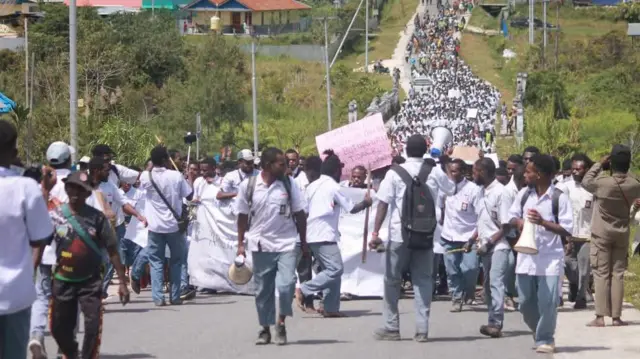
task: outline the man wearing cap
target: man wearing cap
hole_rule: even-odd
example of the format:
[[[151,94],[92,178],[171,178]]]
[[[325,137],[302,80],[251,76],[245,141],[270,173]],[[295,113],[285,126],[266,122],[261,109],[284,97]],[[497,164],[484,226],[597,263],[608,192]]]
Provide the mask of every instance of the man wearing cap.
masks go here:
[[[592,215],[590,257],[590,262],[594,279],[596,318],[589,322],[586,326],[599,327],[605,327],[604,316],[612,317],[612,326],[624,326],[628,324],[621,319],[621,315],[624,293],[624,274],[628,265],[630,210],[640,208],[640,182],[635,178],[628,175],[632,158],[630,149],[625,145],[614,145],[610,155],[603,157],[599,163],[594,164],[584,177],[582,183],[583,187],[597,198]],[[611,176],[603,175],[602,170],[610,170]]]
[[[36,270],[36,275],[35,286],[37,297],[32,307],[31,313],[29,350],[31,351],[35,358],[46,357],[44,343],[45,328],[47,327],[49,307],[49,302],[51,298],[51,292],[52,266],[56,264],[56,253],[55,242],[53,242],[45,247],[41,263]],[[68,197],[65,190],[63,181],[71,172],[71,158],[75,150],[64,142],[56,141],[49,146],[46,153],[46,157],[49,164],[56,172],[57,181],[50,192],[49,199],[62,203],[68,202]]]
[[[234,198],[237,196],[238,189],[240,184],[245,178],[259,174],[259,170],[255,169],[255,158],[250,149],[243,149],[238,154],[238,166],[237,170],[232,171],[226,174],[223,178],[221,188],[216,197],[219,200],[226,200]]]
[[[118,252],[116,235],[104,214],[98,210],[86,204],[87,198],[91,195],[93,188],[89,175],[83,172],[76,172],[66,177],[64,182],[69,201],[53,210],[50,214],[55,229],[54,234],[57,250],[58,258],[53,275],[50,325],[52,334],[65,358],[98,358],[102,327],[102,258],[104,249],[108,252],[111,262],[115,267],[119,277],[124,279],[124,269]],[[84,314],[84,336],[82,349],[80,357],[74,333],[77,323],[78,304]],[[120,300],[124,305],[128,302],[129,292],[125,281],[121,281],[119,288]]]
[[[115,154],[109,146],[104,144],[97,144],[92,150],[92,156],[97,157],[103,157],[106,163],[111,163],[108,181],[112,183],[118,188],[121,181],[131,184],[135,183],[139,176],[139,172],[113,162]]]

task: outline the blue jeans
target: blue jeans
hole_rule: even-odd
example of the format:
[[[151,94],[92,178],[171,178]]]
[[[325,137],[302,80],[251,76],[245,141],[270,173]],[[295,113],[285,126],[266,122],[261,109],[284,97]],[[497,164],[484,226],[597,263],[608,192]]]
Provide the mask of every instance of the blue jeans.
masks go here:
[[[557,307],[559,303],[559,295],[558,290],[560,280],[560,276],[533,276],[521,274],[517,274],[517,284],[519,295],[519,309],[527,326],[535,333],[535,343],[537,347],[543,344],[554,344],[554,337],[557,319]]]
[[[188,265],[187,260],[188,262],[188,255],[190,244],[190,242],[185,239],[185,250],[183,262],[181,268],[181,291],[185,290],[185,289],[189,288],[189,282]]]
[[[324,308],[327,313],[337,313],[340,309],[340,298],[341,278],[344,268],[340,250],[338,244],[333,242],[325,242],[323,243],[308,243],[309,248],[314,257],[319,263],[322,269],[312,279],[301,284],[300,289],[305,297],[321,291],[323,291],[323,300]],[[300,251],[298,257],[302,256]]]
[[[123,255],[122,259],[125,266],[132,266],[135,260],[142,248],[137,244],[130,239],[122,238],[121,241],[121,248]]]
[[[29,339],[29,333],[31,310],[31,306],[18,312],[6,315],[0,315],[0,358],[7,359],[20,358],[18,359],[27,358],[27,347]]]
[[[384,303],[383,312],[385,329],[389,331],[399,331],[399,322],[398,303],[400,298],[403,272],[408,269],[410,273],[414,292],[414,298],[416,313],[416,333],[423,334],[428,334],[428,326],[433,287],[433,279],[434,255],[433,250],[410,250],[406,243],[390,242],[386,245],[384,284]]]
[[[475,287],[477,282],[479,271],[479,261],[475,250],[468,253],[461,252],[449,253],[444,253],[444,260],[447,273],[447,277],[450,281],[449,286],[449,290],[452,294],[452,301],[457,302],[475,298]],[[456,242],[442,239],[442,243],[446,251],[457,250],[462,248],[467,242]]]
[[[516,276],[515,272],[516,260],[516,252],[510,250],[511,254],[509,257],[508,265],[508,269],[505,278],[505,291],[507,296],[513,298],[518,296],[516,285]]]
[[[169,262],[169,279],[171,288],[170,293],[170,302],[179,302],[182,264],[184,259],[185,246],[185,242],[183,234],[179,232],[169,233],[159,233],[148,231],[148,244],[147,248],[151,274],[152,296],[154,303],[161,303],[164,299],[163,289],[164,275],[164,265],[166,257],[166,248],[168,245],[171,255]]]
[[[115,269],[110,261],[108,253],[104,251],[105,274],[103,280],[103,285],[102,290],[103,296],[107,297],[109,283],[112,279],[115,271]],[[124,265],[125,261],[122,245],[121,244],[124,238],[123,238],[126,232],[126,228],[124,223],[115,228],[116,235],[118,242],[117,248],[122,262]],[[119,279],[123,281],[123,278]]]
[[[275,291],[278,290],[279,296],[279,316],[293,316],[292,304],[294,295],[296,280],[296,273],[297,255],[296,250],[286,252],[252,252],[253,268],[253,276],[256,286],[255,302],[260,326],[265,327],[275,324],[276,315],[275,300]]]
[[[137,281],[141,279],[144,273],[145,265],[149,263],[149,254],[148,247],[143,248],[139,246],[140,250],[137,253],[130,270],[130,275],[131,279]]]
[[[39,265],[36,272],[36,277],[35,286],[37,297],[31,308],[30,333],[32,337],[44,337],[48,324],[49,305],[52,293],[51,291],[52,275],[52,265]]]
[[[505,279],[509,269],[509,259],[513,257],[510,249],[503,249],[499,250],[495,250],[491,253],[481,256],[484,270],[484,291],[488,309],[488,324],[496,327],[502,329],[504,318]]]

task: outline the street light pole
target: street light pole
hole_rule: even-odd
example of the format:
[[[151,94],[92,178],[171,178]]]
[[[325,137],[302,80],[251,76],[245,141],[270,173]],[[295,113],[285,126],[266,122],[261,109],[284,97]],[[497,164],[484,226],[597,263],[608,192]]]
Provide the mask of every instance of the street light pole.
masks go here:
[[[535,4],[535,0],[529,0],[529,44],[532,45],[534,44],[534,16]]]
[[[253,129],[254,151],[254,156],[258,156],[258,130],[257,107],[256,68],[256,51],[255,36],[252,35],[251,57],[252,61],[252,104],[253,110]]]
[[[76,151],[72,153],[72,162],[76,162],[76,155],[78,150],[77,139],[78,134],[77,130],[77,53],[76,47],[77,41],[77,11],[76,0],[70,0],[69,9],[69,72],[70,110],[69,118],[70,122],[70,144]]]
[[[325,16],[324,23],[325,49],[325,56],[326,78],[327,102],[327,110],[328,126],[328,130],[331,131],[332,127],[331,104],[331,98],[330,75],[329,53],[328,42],[328,21]]]
[[[369,46],[369,37],[368,39],[369,33],[369,0],[365,0],[366,4],[365,19],[365,72],[368,73],[369,71],[368,66],[369,62],[368,58]]]

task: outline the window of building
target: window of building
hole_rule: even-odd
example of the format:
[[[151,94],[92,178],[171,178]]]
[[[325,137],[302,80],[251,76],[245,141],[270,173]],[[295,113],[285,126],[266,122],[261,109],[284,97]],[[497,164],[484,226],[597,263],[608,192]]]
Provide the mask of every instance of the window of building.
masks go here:
[[[245,15],[245,23],[248,25],[252,25],[252,13],[250,12],[246,12]]]

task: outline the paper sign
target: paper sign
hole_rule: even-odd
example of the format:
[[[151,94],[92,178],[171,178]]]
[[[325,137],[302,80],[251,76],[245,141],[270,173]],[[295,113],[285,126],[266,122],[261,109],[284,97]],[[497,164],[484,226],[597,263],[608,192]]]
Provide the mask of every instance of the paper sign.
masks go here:
[[[333,150],[340,158],[344,165],[341,178],[348,179],[354,167],[361,165],[366,168],[370,166],[371,170],[382,168],[391,164],[392,155],[392,151],[385,127],[380,113],[376,113],[363,119],[317,136],[316,141],[317,148],[320,155],[327,149]]]
[[[471,109],[467,109],[467,118],[474,119],[476,118],[478,113],[478,109],[472,108],[473,109],[469,108]]]
[[[479,149],[475,147],[463,146],[456,146],[453,150],[451,157],[461,159],[468,164],[472,164],[479,159]]]

